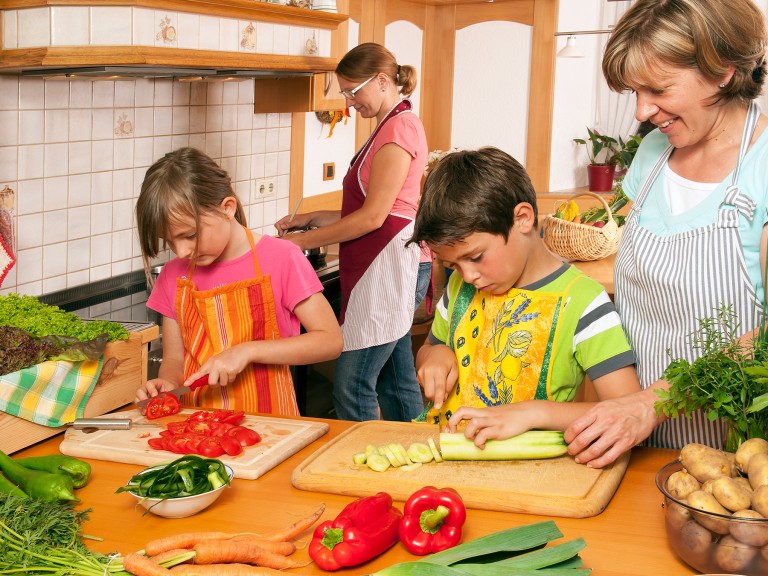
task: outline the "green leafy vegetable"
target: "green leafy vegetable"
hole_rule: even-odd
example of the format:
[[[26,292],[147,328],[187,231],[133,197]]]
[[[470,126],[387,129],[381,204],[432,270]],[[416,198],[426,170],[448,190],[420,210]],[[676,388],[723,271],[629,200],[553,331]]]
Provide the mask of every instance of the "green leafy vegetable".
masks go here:
[[[40,338],[34,337],[21,328],[5,326],[0,326],[0,375],[17,371],[47,360],[67,360],[71,361],[92,360],[99,358],[103,353],[107,343],[107,335],[103,334],[89,341],[80,341],[73,337],[51,335]]]
[[[675,359],[667,368],[662,376],[670,385],[668,391],[656,391],[660,399],[655,406],[657,413],[672,417],[683,415],[689,418],[694,411],[701,409],[710,421],[721,419],[730,427],[725,449],[733,452],[743,440],[753,437],[768,438],[768,336],[768,332],[763,325],[749,344],[739,342],[741,330],[732,306],[723,306],[716,310],[716,316],[699,320],[699,328],[691,336],[692,347],[702,353],[693,363],[682,359]]]

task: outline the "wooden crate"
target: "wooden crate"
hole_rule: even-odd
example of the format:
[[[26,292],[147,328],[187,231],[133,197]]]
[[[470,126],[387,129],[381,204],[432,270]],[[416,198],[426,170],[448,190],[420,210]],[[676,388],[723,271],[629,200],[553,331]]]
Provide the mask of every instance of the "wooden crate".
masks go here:
[[[148,348],[147,344],[159,336],[159,327],[154,326],[131,334],[128,340],[109,343],[104,353],[105,359],[100,377],[85,407],[84,417],[92,417],[107,413],[131,403],[135,396],[135,391],[147,379],[147,362]],[[0,449],[8,455],[33,444],[65,431],[66,427],[53,428],[33,423],[23,419],[0,412]]]

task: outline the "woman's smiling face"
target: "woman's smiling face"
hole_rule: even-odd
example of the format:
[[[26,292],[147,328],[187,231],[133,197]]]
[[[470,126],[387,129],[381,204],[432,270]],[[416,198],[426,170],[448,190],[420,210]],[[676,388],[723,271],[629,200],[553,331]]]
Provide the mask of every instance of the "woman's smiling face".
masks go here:
[[[711,102],[719,90],[719,82],[706,78],[696,69],[678,67],[666,64],[659,64],[652,67],[652,73],[633,87],[637,97],[636,112],[636,119],[641,122],[648,120],[658,127],[669,139],[670,143],[677,148],[693,145],[712,137],[721,117],[722,107]]]

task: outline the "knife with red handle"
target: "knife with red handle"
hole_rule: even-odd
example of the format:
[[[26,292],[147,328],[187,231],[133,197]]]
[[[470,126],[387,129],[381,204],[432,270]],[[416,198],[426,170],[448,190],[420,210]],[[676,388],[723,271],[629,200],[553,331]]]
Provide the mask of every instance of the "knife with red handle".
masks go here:
[[[192,391],[203,386],[208,385],[209,375],[207,374],[195,380],[190,386],[180,386],[171,390],[166,391],[165,393],[174,395],[179,398]],[[141,409],[145,408],[152,398],[150,398],[137,402],[136,406]]]

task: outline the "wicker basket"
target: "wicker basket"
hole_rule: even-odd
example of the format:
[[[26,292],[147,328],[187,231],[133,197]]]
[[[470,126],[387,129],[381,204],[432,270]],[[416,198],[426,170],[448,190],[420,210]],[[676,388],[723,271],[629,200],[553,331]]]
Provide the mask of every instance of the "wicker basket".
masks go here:
[[[607,223],[601,228],[568,221],[550,214],[546,215],[542,221],[543,240],[548,249],[558,255],[569,260],[584,261],[590,261],[604,258],[617,252],[621,236],[622,229],[617,224],[606,201],[598,195],[588,192],[572,195],[571,200],[580,196],[591,196],[599,200],[605,208],[608,218]]]

